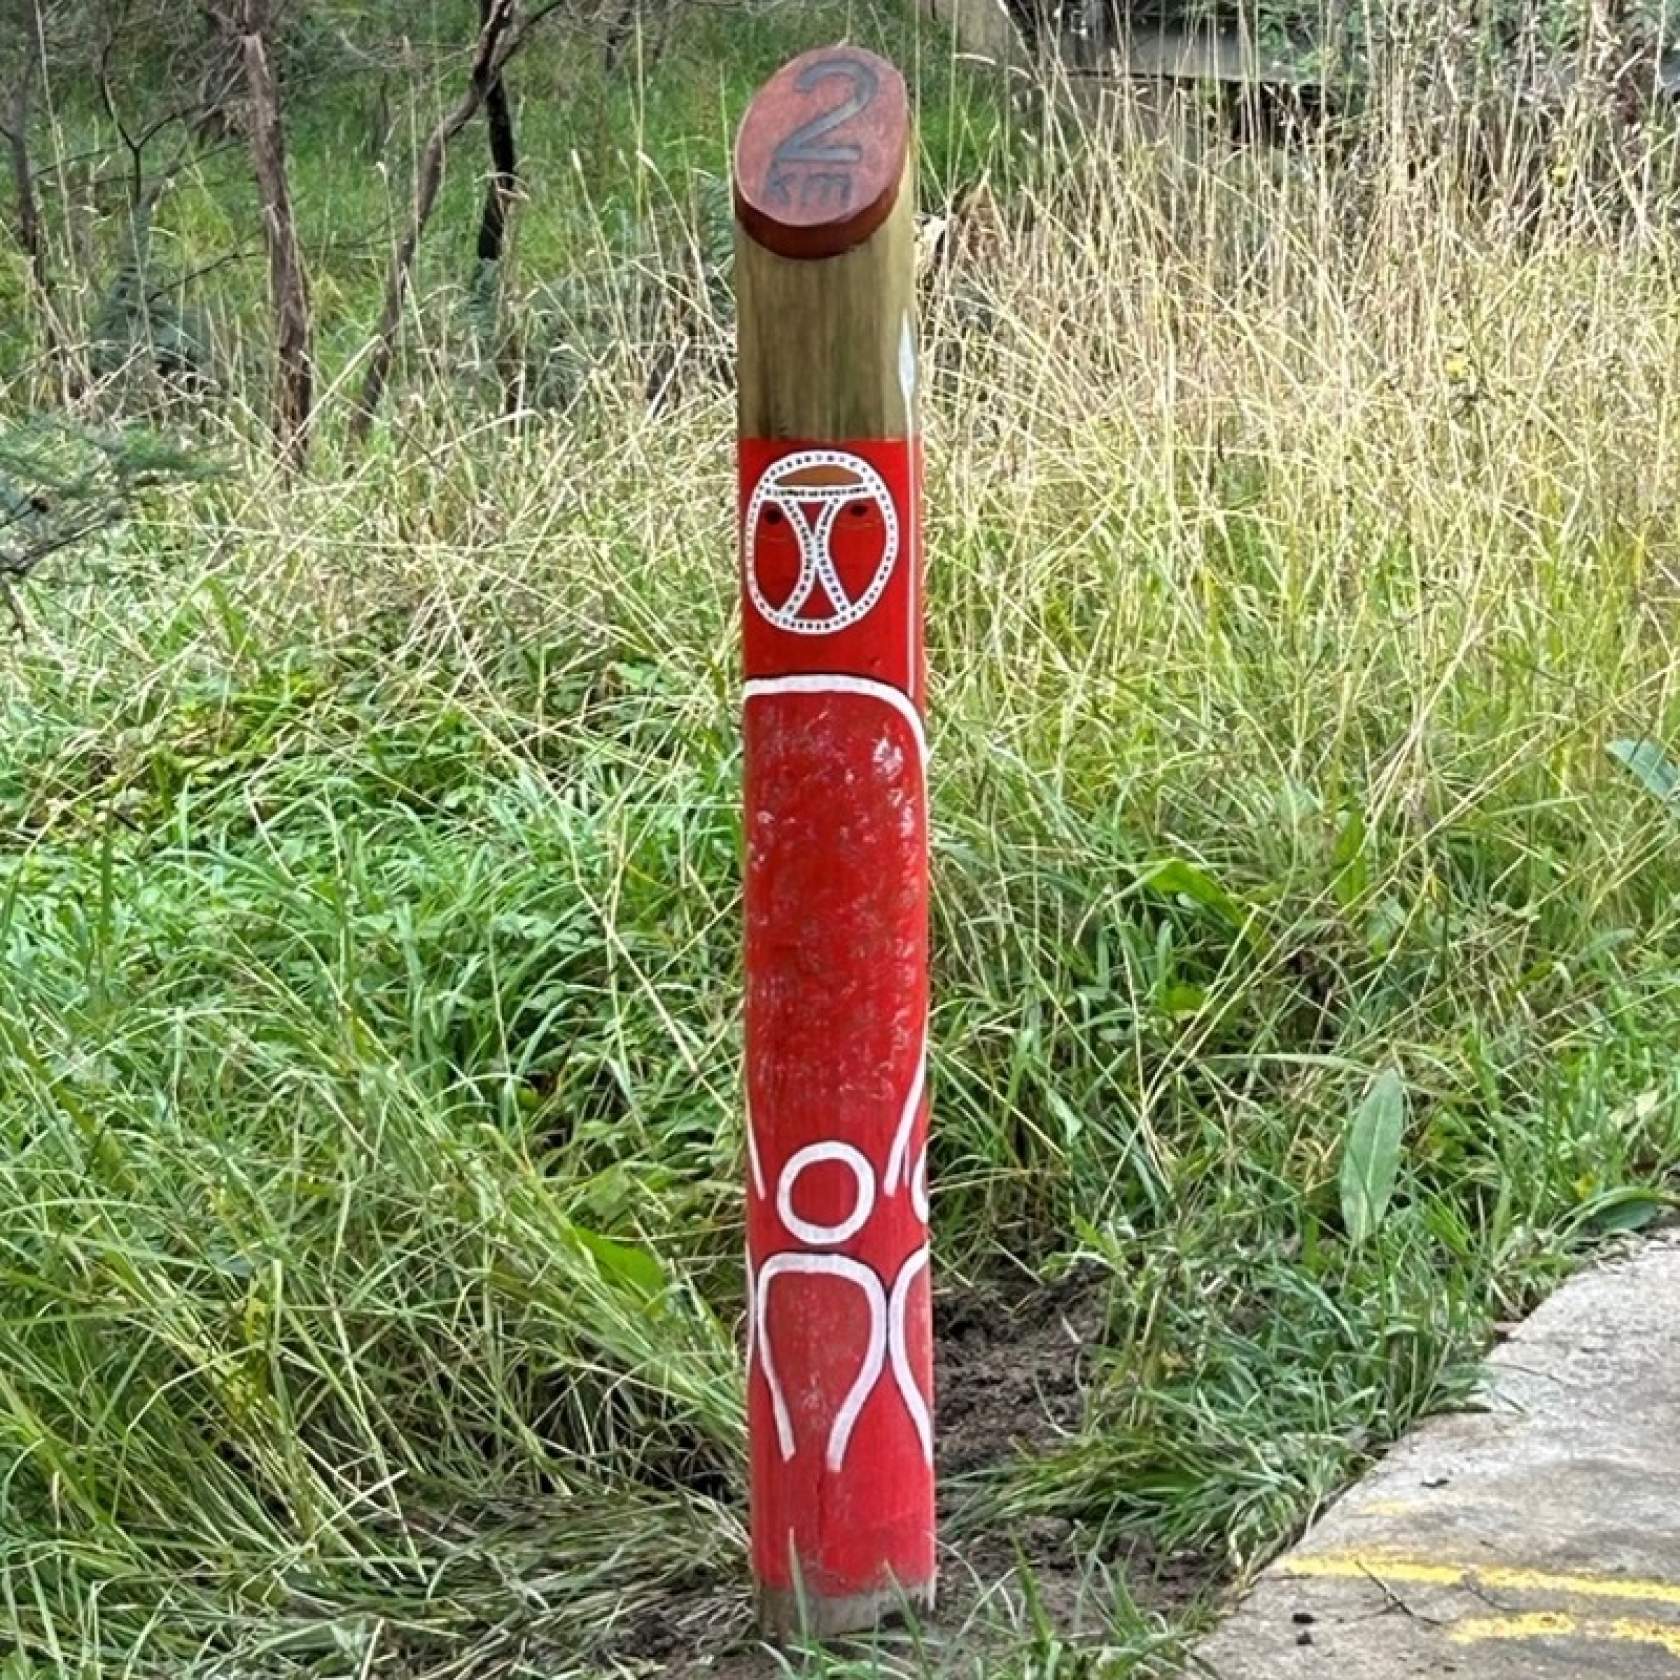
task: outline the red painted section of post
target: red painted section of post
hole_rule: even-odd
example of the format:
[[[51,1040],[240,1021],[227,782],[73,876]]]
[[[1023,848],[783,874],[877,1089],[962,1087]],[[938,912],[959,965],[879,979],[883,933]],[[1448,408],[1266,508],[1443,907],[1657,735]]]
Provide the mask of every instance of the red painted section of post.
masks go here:
[[[920,445],[915,437],[741,439],[740,528],[744,644],[747,1182],[752,1560],[768,1627],[789,1626],[789,1594],[817,1633],[867,1626],[902,1605],[930,1606],[935,1575],[931,1312],[927,1220],[928,827]],[[781,255],[802,261],[849,247],[880,223],[873,193],[859,193],[850,223],[778,234],[743,207],[743,227]],[[906,156],[902,142],[877,168],[896,193]],[[914,352],[905,325],[904,408],[913,415]],[[774,183],[774,148],[742,177]],[[798,89],[802,60],[776,78]],[[767,132],[782,136],[799,118],[777,117]],[[819,112],[846,89],[821,88]],[[884,132],[905,129],[902,102]],[[751,116],[737,157],[748,154]]]
[[[741,458],[745,639],[746,1044],[749,1141],[748,1234],[753,1314],[749,1387],[754,1565],[760,1584],[833,1600],[903,1592],[920,1603],[935,1578],[927,1207],[928,849],[917,446],[908,439],[796,445],[742,442]],[[838,605],[824,586],[825,549],[846,604]]]

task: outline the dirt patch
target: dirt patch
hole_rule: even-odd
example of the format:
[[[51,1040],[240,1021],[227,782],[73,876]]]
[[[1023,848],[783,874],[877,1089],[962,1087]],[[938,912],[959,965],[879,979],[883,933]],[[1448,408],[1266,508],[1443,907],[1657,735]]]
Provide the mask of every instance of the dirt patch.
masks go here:
[[[770,1680],[787,1672],[753,1639],[752,1602],[744,1586],[731,1590],[716,1587],[671,1593],[656,1606],[639,1611],[634,1629],[601,1654],[602,1666],[619,1665],[653,1675],[670,1676],[711,1675],[736,1680]]]
[[[957,1514],[968,1479],[994,1470],[1020,1455],[1048,1452],[1080,1425],[1089,1360],[1100,1344],[1104,1309],[1102,1280],[1091,1270],[1078,1270],[1051,1285],[1009,1292],[969,1290],[942,1296],[936,1306],[935,1392],[943,1519]]]
[[[1093,1359],[1102,1345],[1107,1282],[1100,1267],[1075,1269],[1050,1285],[944,1290],[937,1299],[935,1371],[941,1540],[940,1608],[934,1634],[944,1648],[940,1665],[970,1673],[1009,1628],[1025,1628],[1030,1619],[1022,1571],[1029,1572],[1038,1606],[1063,1639],[1099,1638],[1104,1630],[1104,1575],[1123,1577],[1135,1601],[1147,1609],[1170,1610],[1202,1595],[1216,1576],[1203,1558],[1158,1556],[1140,1536],[1096,1537],[1064,1517],[1038,1516],[1004,1522],[990,1519],[991,1495],[1010,1466],[1055,1452],[1081,1426]],[[750,1602],[743,1585],[674,1593],[657,1611],[640,1614],[633,1646],[618,1643],[609,1658],[663,1677],[711,1676],[718,1680],[781,1680],[802,1667],[797,1657],[778,1658],[752,1639]]]
[[[1106,1628],[1106,1579],[1119,1576],[1140,1608],[1167,1612],[1203,1595],[1218,1573],[1200,1555],[1161,1555],[1139,1534],[1099,1535],[1063,1517],[1042,1515],[1006,1522],[988,1519],[988,1494],[1012,1465],[1053,1454],[1081,1429],[1093,1362],[1104,1345],[1107,1273],[1092,1266],[1074,1269],[1052,1284],[1001,1292],[963,1291],[940,1302],[936,1372],[940,1446],[941,1531],[950,1546],[941,1563],[941,1622],[957,1627],[981,1614],[1007,1623],[1024,1605],[1024,1572],[1046,1617],[1063,1638],[1100,1637]]]

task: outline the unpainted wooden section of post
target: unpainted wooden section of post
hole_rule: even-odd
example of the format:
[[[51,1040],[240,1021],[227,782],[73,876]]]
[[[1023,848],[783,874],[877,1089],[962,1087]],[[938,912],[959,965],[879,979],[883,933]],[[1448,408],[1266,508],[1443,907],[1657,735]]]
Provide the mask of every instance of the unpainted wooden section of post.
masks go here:
[[[907,397],[904,364],[914,298],[914,166],[907,160],[892,207],[876,232],[862,244],[840,255],[818,260],[791,259],[768,250],[737,224],[736,267],[739,345],[739,415],[741,436],[771,438],[846,438],[907,436],[913,429],[912,401]]]

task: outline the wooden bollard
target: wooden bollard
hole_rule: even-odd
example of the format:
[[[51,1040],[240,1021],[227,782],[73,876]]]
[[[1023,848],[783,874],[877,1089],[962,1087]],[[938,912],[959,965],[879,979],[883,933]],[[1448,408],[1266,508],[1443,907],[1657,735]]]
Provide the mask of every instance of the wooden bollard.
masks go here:
[[[746,1029],[748,1166],[749,1412],[753,1560],[764,1632],[827,1635],[866,1629],[898,1611],[931,1609],[935,1583],[931,1317],[927,1215],[928,836],[922,599],[921,458],[915,423],[914,150],[907,91],[900,73],[874,54],[840,45],[796,58],[763,88],[746,114],[736,148],[740,510],[745,670]]]

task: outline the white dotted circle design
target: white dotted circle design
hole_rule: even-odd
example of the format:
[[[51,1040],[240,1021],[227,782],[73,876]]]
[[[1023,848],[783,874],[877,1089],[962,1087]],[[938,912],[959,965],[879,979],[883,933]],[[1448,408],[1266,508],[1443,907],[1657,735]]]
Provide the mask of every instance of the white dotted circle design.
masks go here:
[[[876,1198],[875,1174],[867,1158],[857,1148],[839,1141],[825,1141],[805,1146],[788,1159],[779,1177],[776,1202],[779,1219],[790,1233],[811,1245],[831,1245],[846,1241],[864,1226],[872,1214]],[[827,1226],[802,1219],[793,1211],[792,1198],[798,1180],[808,1168],[828,1161],[838,1162],[851,1170],[855,1183],[855,1200],[850,1214],[838,1223]]]
[[[796,452],[773,463],[762,476],[751,497],[746,514],[745,570],[748,593],[759,615],[778,628],[799,635],[830,635],[859,622],[876,606],[890,579],[900,550],[900,524],[886,482],[866,460],[844,451],[820,449]],[[865,591],[853,601],[840,578],[830,549],[835,526],[847,503],[868,501],[881,513],[886,531],[882,557]],[[800,546],[800,576],[782,605],[774,607],[764,595],[757,574],[757,534],[762,516],[773,506],[784,515]],[[852,473],[854,482],[803,486],[786,482],[799,474],[820,467]],[[834,610],[828,617],[808,618],[801,614],[819,580]],[[808,507],[817,509],[814,522],[806,516]]]

